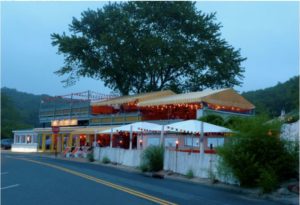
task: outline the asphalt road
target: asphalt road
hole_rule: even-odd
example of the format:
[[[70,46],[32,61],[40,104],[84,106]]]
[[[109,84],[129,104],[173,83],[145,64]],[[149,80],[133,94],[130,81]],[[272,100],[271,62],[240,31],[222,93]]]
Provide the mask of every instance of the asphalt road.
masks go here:
[[[280,204],[275,202],[250,198],[241,194],[229,192],[230,191],[192,183],[188,183],[167,179],[156,179],[145,176],[141,174],[122,171],[114,168],[93,164],[62,160],[23,154],[18,155],[14,154],[2,154],[1,167],[1,205],[46,205],[88,205],[99,204],[103,205],[108,204],[136,204],[140,205],[145,204],[192,204],[199,205],[203,204],[208,205],[263,204]]]

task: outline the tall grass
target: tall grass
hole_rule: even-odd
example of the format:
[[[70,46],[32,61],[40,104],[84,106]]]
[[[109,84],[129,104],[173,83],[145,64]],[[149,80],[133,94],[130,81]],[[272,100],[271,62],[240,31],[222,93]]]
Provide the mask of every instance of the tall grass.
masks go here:
[[[144,150],[142,154],[141,167],[143,167],[143,170],[146,171],[159,171],[163,169],[164,153],[164,147],[162,146],[149,146]]]

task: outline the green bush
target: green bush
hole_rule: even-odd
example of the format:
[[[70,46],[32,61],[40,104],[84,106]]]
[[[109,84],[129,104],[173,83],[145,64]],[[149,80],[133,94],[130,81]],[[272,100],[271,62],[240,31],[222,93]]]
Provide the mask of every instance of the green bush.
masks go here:
[[[149,146],[144,150],[142,154],[141,167],[146,170],[149,171],[159,171],[163,169],[164,154],[164,150],[163,146]]]
[[[190,179],[194,178],[194,174],[192,169],[189,169],[186,174],[186,176],[189,180]]]
[[[292,167],[291,165],[290,169],[292,170],[290,170],[294,176],[299,179],[299,146],[299,141],[289,141],[285,140],[284,142],[286,150],[287,150],[292,159],[291,160]],[[283,168],[284,170],[284,167]]]
[[[258,183],[259,187],[261,187],[263,193],[267,193],[271,192],[278,186],[278,182],[277,177],[275,171],[270,168],[266,168],[261,170],[260,177]]]
[[[224,119],[219,115],[211,114],[207,115],[206,115],[198,119],[201,121],[217,125],[222,126],[223,126],[225,122],[224,123]]]
[[[102,159],[102,163],[107,164],[111,162],[109,158],[106,156],[105,155]]]
[[[238,127],[236,127],[237,130],[224,146],[217,149],[217,152],[220,156],[223,162],[232,172],[233,176],[240,181],[240,185],[249,187],[260,186],[266,191],[275,188],[276,183],[290,178],[295,176],[295,167],[298,167],[298,162],[296,162],[294,154],[290,152],[284,142],[279,138],[281,125],[278,121],[266,122],[266,117],[255,117],[253,118],[246,118],[241,120]],[[269,174],[267,179],[262,180],[262,176],[266,176],[266,167],[274,172],[273,174]]]
[[[224,124],[224,126],[230,129],[234,129],[232,130],[238,129],[238,128],[240,124],[243,120],[243,118],[241,117],[235,116],[231,116],[227,118]]]
[[[94,160],[94,156],[93,153],[89,153],[88,155],[87,153],[87,159],[91,162],[95,161]]]
[[[139,168],[142,172],[147,172],[148,170],[148,166],[145,164],[141,164]]]

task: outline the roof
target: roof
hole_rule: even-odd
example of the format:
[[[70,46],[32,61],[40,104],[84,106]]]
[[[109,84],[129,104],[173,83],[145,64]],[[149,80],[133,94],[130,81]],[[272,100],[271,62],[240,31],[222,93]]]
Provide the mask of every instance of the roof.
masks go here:
[[[224,133],[231,132],[231,130],[227,129],[227,128],[204,122],[196,120],[186,120],[188,121],[184,121],[170,124],[165,126],[165,131],[181,132],[194,133],[201,133],[201,123],[203,123],[203,132],[206,133]]]
[[[253,109],[256,107],[248,101],[242,96],[234,91],[234,90],[230,88],[225,88],[227,89],[221,89],[215,90],[207,89],[203,91],[198,92],[194,92],[179,94],[163,97],[161,98],[148,100],[141,102],[138,103],[138,106],[153,106],[157,105],[176,104],[183,104],[188,103],[203,102],[215,104],[219,105],[228,106],[238,107],[244,109]]]
[[[132,131],[133,132],[140,132],[144,130],[153,131],[160,131],[162,130],[162,126],[154,123],[144,122],[138,122],[134,123],[126,125],[116,127],[112,129],[111,128],[109,129],[104,130],[101,132],[99,133],[108,133],[112,132],[115,133],[120,131],[124,131],[128,132]]]
[[[146,100],[153,99],[155,99],[168,96],[176,95],[177,94],[170,90],[166,90],[162,91],[159,91],[147,93],[143,93],[134,95],[130,95],[126,96],[118,97],[103,101],[93,102],[91,104],[92,106],[96,106],[115,105],[122,104],[135,101],[142,102]]]
[[[34,133],[34,129],[28,129],[24,130],[14,130],[11,132],[16,133]]]

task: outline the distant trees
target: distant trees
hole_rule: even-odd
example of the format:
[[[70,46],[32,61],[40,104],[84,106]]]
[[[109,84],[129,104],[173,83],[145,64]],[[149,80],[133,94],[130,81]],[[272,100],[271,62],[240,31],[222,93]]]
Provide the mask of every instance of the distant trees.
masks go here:
[[[67,79],[63,81],[67,86],[75,83],[77,79],[83,76],[101,80],[109,87],[123,94],[146,92],[167,89],[171,89],[178,92],[201,90],[208,87],[210,88],[231,87],[235,85],[240,85],[244,70],[241,63],[246,59],[240,56],[240,51],[235,49],[222,38],[220,32],[221,24],[216,22],[215,13],[205,14],[197,10],[194,3],[189,1],[179,2],[164,1],[160,2],[142,2],[130,1],[118,3],[109,3],[101,9],[84,11],[80,19],[74,18],[69,27],[70,34],[51,34],[52,45],[58,47],[58,53],[64,56],[64,66],[55,72],[58,75],[68,75]]]
[[[1,138],[11,138],[13,135],[12,130],[27,128],[31,127],[31,126],[23,122],[19,111],[17,110],[13,104],[13,103],[9,97],[2,92],[1,93]]]
[[[41,98],[44,96],[39,95],[35,95],[18,91],[14,89],[6,88],[1,88],[1,137],[3,138],[12,137],[12,130],[24,129],[28,128],[32,128],[39,125],[39,109]]]
[[[263,113],[268,115],[271,117],[276,117],[280,115],[282,109],[284,109],[287,113],[293,111],[299,113],[299,76],[296,76],[283,83],[279,83],[275,86],[264,89],[242,93],[243,96],[250,101],[256,106],[256,113],[261,114]]]

